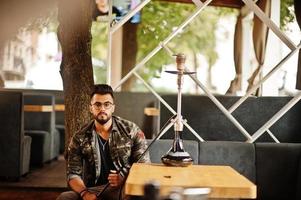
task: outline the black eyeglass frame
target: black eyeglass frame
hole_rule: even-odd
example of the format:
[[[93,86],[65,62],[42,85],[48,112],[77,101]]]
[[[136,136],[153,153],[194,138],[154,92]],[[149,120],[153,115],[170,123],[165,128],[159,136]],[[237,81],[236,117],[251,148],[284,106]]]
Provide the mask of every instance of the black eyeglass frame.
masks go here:
[[[93,104],[90,105],[96,110],[101,110],[102,106],[105,110],[108,110],[112,108],[115,104],[109,101],[103,103],[101,102],[96,102]]]

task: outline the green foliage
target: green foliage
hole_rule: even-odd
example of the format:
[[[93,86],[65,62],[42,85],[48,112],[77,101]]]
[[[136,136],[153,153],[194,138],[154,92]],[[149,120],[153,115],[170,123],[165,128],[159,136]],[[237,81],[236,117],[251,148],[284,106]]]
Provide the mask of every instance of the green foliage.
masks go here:
[[[294,21],[295,17],[293,6],[294,2],[294,0],[281,0],[280,15],[280,25],[281,29],[285,29],[287,24]]]
[[[106,81],[106,68],[97,66],[93,66],[93,67],[94,83],[97,84],[105,83]]]
[[[107,23],[99,22],[101,21],[97,21],[92,23],[91,31],[92,39],[93,37],[91,47],[92,57],[97,60],[106,61],[107,51],[108,40],[107,39],[108,34]],[[106,63],[105,61],[105,66],[102,67],[98,66],[93,66],[94,82],[97,83],[102,83],[106,82]]]
[[[143,9],[142,18],[142,22],[140,25],[138,32],[138,49],[139,49],[137,58],[138,62],[156,47],[191,14],[196,11],[196,6],[193,4],[186,4],[162,2],[154,1],[156,2],[151,2]],[[189,55],[199,53],[203,54],[211,67],[217,61],[217,54],[215,51],[216,42],[215,33],[219,17],[231,14],[235,14],[232,9],[230,9],[207,7],[194,19],[192,23],[185,28],[181,33],[173,38],[167,45],[175,54],[181,52]],[[174,61],[164,50],[160,50],[145,66],[140,72],[145,79],[148,80],[155,76],[161,69],[163,65],[173,63]]]
[[[174,28],[180,24],[181,20],[185,19],[186,16],[193,11],[194,6],[190,4],[169,3],[165,2],[150,2],[147,6],[143,8],[142,15],[142,21],[139,27],[137,35],[138,47],[138,53],[137,58],[138,62],[141,60],[156,47],[171,33]],[[143,77],[148,78],[152,77],[159,73],[156,71],[161,69],[162,65],[167,64],[172,62],[172,59],[168,56],[164,50],[160,50],[146,65],[143,69]]]
[[[91,31],[92,39],[92,46],[91,44],[92,52],[92,56],[95,58],[102,60],[106,60],[107,52],[107,48],[108,42],[107,37],[108,35],[107,24],[102,22],[97,21],[92,23]]]
[[[199,16],[177,37],[169,44],[178,52],[183,52],[200,53],[204,55],[208,62],[211,67],[217,59],[217,54],[214,49],[216,45],[215,30],[216,30],[219,17],[220,17],[218,9],[211,7],[209,7],[202,12],[201,12]]]

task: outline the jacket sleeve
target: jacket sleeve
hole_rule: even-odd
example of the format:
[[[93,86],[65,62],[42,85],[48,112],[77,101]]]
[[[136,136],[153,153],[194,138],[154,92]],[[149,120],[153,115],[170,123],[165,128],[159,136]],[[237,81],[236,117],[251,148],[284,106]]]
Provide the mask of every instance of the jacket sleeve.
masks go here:
[[[134,162],[138,162],[138,161],[142,163],[150,163],[150,159],[149,152],[145,152],[147,148],[147,142],[145,138],[145,135],[138,127],[135,134],[134,133],[133,142],[132,154],[133,160]]]
[[[76,133],[71,139],[71,140],[68,147],[67,152],[66,158],[67,162],[66,170],[67,174],[67,180],[69,183],[69,180],[76,177],[80,177],[81,179],[83,172],[83,166],[82,155],[80,145],[80,140],[76,137]]]

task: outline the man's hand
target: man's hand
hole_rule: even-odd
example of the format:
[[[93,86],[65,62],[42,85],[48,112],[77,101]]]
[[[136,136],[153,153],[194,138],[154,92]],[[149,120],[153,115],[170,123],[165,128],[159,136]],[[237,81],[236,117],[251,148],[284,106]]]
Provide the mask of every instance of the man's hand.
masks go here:
[[[75,177],[77,178],[70,179],[69,182],[70,187],[81,196],[83,200],[95,200],[97,199],[95,194],[89,192],[83,181],[80,177]]]
[[[110,170],[110,174],[108,175],[108,179],[110,186],[115,187],[120,186],[123,180],[123,177],[118,173],[116,173],[118,172],[114,170]]]
[[[96,194],[92,193],[91,194],[88,190],[82,197],[83,200],[97,200]]]

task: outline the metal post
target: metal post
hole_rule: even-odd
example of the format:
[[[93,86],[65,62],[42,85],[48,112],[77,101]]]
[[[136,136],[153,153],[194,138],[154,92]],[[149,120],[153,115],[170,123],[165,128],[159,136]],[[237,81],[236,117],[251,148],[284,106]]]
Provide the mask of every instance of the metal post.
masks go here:
[[[106,80],[107,84],[111,85],[111,81],[112,73],[111,67],[112,51],[112,36],[110,32],[113,15],[112,14],[113,0],[108,0],[109,5],[108,22],[107,26],[108,32],[108,41],[107,58],[107,76],[106,74],[107,79]]]

